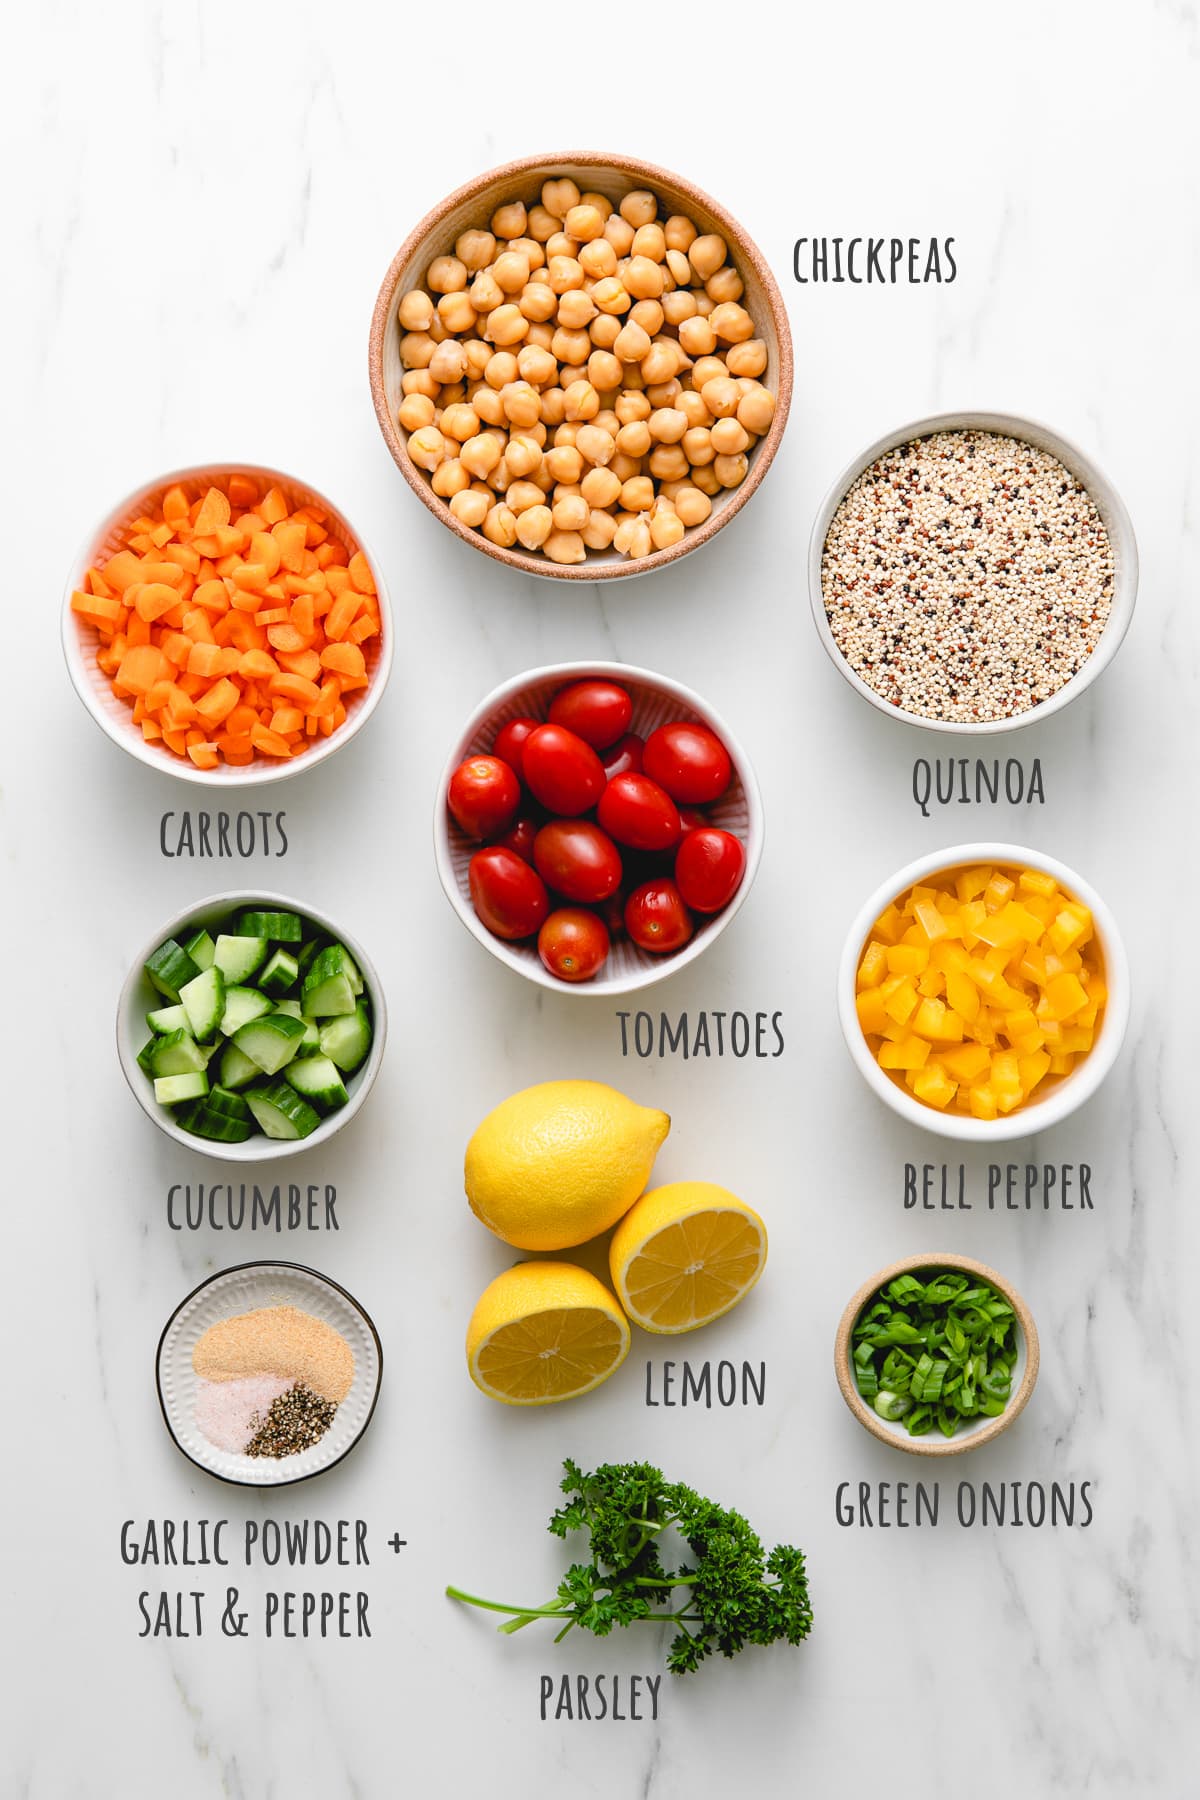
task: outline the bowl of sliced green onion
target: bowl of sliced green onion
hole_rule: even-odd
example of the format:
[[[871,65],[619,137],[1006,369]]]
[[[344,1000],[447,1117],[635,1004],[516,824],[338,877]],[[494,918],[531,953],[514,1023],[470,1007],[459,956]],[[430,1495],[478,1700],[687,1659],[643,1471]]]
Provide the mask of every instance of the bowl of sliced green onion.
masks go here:
[[[117,1014],[117,1050],[127,1083],[148,1117],[175,1141],[201,1152],[233,1161],[256,1161],[288,1155],[326,1142],[360,1109],[377,1077],[386,1038],[386,1011],[379,976],[359,942],[326,917],[283,896],[257,892],[213,895],[167,921],[143,948],[124,983]]]
[[[976,1449],[1008,1428],[1028,1403],[1039,1369],[1039,1337],[1029,1308],[1010,1283],[981,1261],[955,1253],[909,1256],[876,1273],[857,1290],[842,1314],[835,1345],[835,1368],[843,1397],[860,1424],[882,1441],[917,1455],[944,1456]]]

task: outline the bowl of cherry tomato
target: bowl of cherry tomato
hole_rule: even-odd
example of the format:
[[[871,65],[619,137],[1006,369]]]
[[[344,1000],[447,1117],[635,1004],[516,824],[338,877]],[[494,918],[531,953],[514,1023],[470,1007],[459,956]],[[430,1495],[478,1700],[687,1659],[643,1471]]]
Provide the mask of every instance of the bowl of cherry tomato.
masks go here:
[[[500,960],[542,986],[613,995],[647,986],[696,958],[719,936],[746,897],[760,861],[763,835],[762,806],[754,770],[727,726],[697,694],[665,676],[619,663],[567,663],[525,672],[496,689],[477,707],[448,759],[435,804],[435,849],[440,880],[453,907],[472,935]]]

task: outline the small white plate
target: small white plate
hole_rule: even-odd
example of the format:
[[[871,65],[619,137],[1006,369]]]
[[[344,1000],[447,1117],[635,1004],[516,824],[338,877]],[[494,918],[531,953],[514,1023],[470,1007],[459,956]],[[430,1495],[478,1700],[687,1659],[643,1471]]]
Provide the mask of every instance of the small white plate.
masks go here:
[[[360,1439],[372,1419],[382,1378],[382,1347],[375,1325],[357,1300],[333,1281],[303,1266],[285,1262],[255,1262],[228,1269],[209,1278],[183,1300],[164,1327],[156,1356],[156,1382],[165,1424],[177,1447],[197,1466],[227,1482],[249,1486],[282,1486],[311,1478],[337,1464]],[[194,1421],[197,1379],[193,1366],[193,1350],[201,1335],[217,1322],[258,1308],[289,1305],[317,1317],[341,1333],[353,1351],[355,1370],[351,1390],[339,1406],[331,1427],[314,1447],[287,1458],[253,1458],[219,1449],[203,1435]]]

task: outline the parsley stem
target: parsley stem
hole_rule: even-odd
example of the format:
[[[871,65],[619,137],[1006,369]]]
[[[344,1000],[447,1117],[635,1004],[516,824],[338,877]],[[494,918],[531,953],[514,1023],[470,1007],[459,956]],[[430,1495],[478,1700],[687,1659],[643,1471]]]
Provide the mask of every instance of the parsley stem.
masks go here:
[[[529,1622],[537,1618],[562,1618],[566,1609],[560,1604],[536,1608],[524,1607],[493,1602],[468,1593],[454,1586],[446,1586],[446,1595],[459,1601],[485,1609],[508,1614],[514,1621]]]

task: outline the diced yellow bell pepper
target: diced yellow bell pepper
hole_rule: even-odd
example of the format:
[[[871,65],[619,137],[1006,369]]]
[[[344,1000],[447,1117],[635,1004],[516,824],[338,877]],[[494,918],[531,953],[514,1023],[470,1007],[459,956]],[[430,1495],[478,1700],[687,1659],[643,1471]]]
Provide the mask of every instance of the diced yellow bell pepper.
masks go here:
[[[943,1110],[954,1097],[957,1090],[957,1084],[950,1080],[944,1069],[935,1064],[919,1070],[909,1078],[912,1090],[921,1103]]]
[[[856,997],[856,1008],[860,1025],[866,1035],[879,1035],[883,1033],[889,1021],[884,1008],[884,1001],[878,988],[869,988],[858,993]]]
[[[933,900],[921,900],[914,905],[914,918],[926,938],[930,943],[948,934],[946,921]]]
[[[1060,1022],[1066,1020],[1086,1006],[1089,996],[1074,972],[1066,971],[1051,977],[1045,987],[1044,996],[1050,1010],[1045,1016]],[[1043,1016],[1039,1006],[1039,1017]]]
[[[875,922],[871,935],[886,945],[891,945],[897,942],[903,927],[902,915],[895,904],[888,906]]]
[[[1093,1048],[1094,1032],[1090,1027],[1083,1027],[1073,1023],[1065,1028],[1059,1046],[1060,1051],[1077,1055],[1086,1054]]]
[[[885,950],[888,972],[908,976],[918,975],[927,967],[929,959],[928,948],[906,943],[902,943]]]
[[[930,947],[930,966],[948,974],[952,970],[960,971],[966,968],[970,959],[969,953],[961,943],[948,938],[943,938]]]
[[[959,970],[950,970],[946,976],[946,998],[953,1010],[968,1024],[976,1018],[981,1005],[980,990],[967,974]]]
[[[986,867],[977,867],[959,871],[956,875],[954,884],[956,896],[961,903],[973,901],[984,892],[992,873],[991,869]]]
[[[971,1115],[980,1120],[995,1120],[999,1114],[995,1094],[988,1084],[980,1084],[971,1087],[969,1091],[969,1103]]]
[[[918,1003],[916,991],[911,981],[903,977],[895,989],[886,995],[884,1002],[885,1010],[891,1019],[900,1024],[905,1024],[911,1017]]]
[[[991,1067],[991,1055],[986,1046],[976,1043],[965,1043],[938,1053],[937,1060],[956,1082],[970,1083],[976,1080]]]
[[[1018,879],[1018,888],[1022,893],[1038,895],[1044,898],[1053,898],[1058,892],[1057,882],[1054,877],[1043,871],[1032,869],[1024,869]]]
[[[879,941],[873,939],[868,944],[859,965],[856,980],[856,986],[860,991],[878,986],[887,971],[888,948]]]
[[[1039,1050],[1031,1054],[1023,1055],[1019,1059],[1019,1068],[1021,1084],[1026,1096],[1030,1095],[1050,1070],[1052,1058],[1043,1050]]]
[[[885,1069],[906,1070],[921,1068],[929,1058],[930,1044],[921,1038],[909,1037],[899,1044],[885,1043],[881,1045],[878,1058],[880,1066]]]
[[[993,913],[1000,909],[1012,897],[1016,890],[1016,883],[999,870],[994,870],[985,888],[983,897],[985,906],[989,913]]]
[[[913,1033],[937,1043],[960,1042],[963,1038],[963,1021],[937,998],[922,999],[910,1023]]]
[[[1063,1075],[1071,1072],[1076,1064],[1073,1055],[1067,1054],[1056,1054],[1051,1057],[1050,1070],[1051,1075]]]

